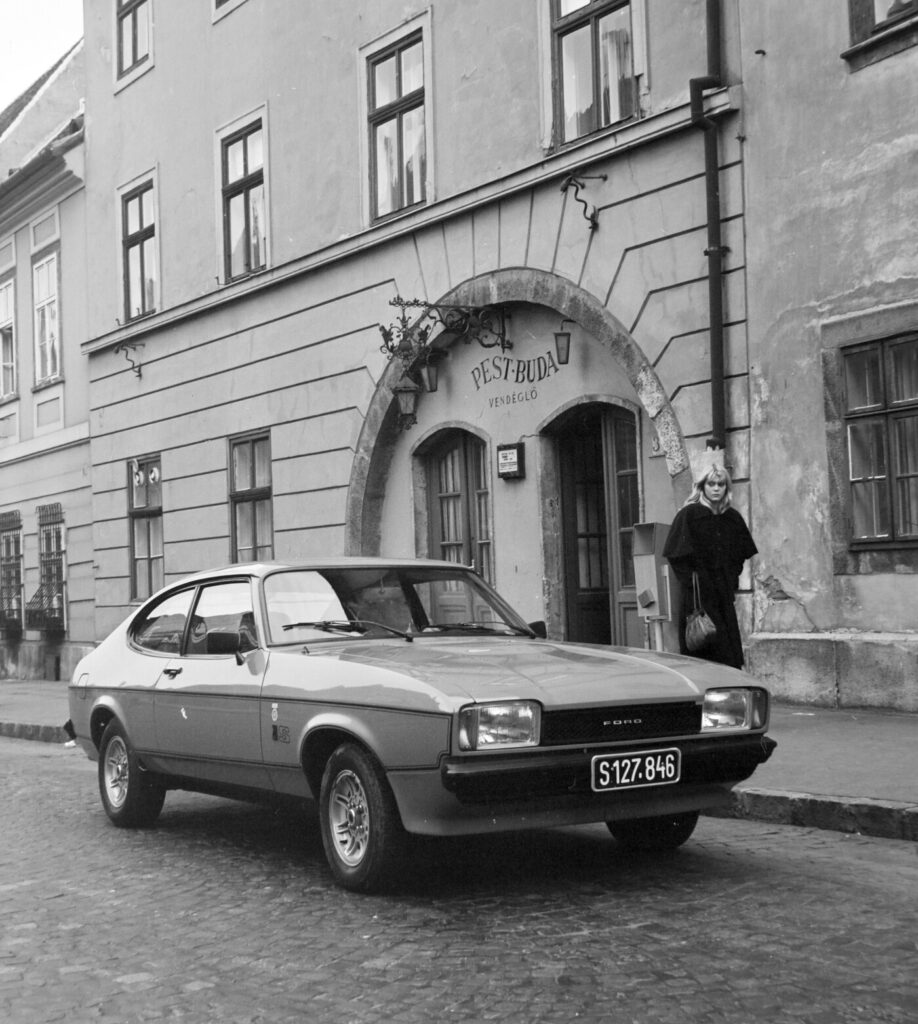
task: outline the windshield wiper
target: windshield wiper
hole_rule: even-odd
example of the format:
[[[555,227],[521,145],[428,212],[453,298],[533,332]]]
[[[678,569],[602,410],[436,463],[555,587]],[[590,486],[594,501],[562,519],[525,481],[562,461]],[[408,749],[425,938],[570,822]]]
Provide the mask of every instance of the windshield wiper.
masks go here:
[[[382,629],[392,634],[403,638],[409,642],[413,642],[413,636],[409,633],[379,622],[363,619],[355,619],[353,620],[320,620],[289,623],[283,625],[283,630],[287,631],[298,628],[305,627],[312,628],[327,632],[338,632],[342,633],[355,632],[364,633],[371,628],[377,628]]]
[[[534,636],[531,630],[506,623],[453,622],[449,623],[430,623],[424,630],[438,630],[443,631],[454,630],[467,632],[499,634],[509,632],[515,635],[530,637]]]

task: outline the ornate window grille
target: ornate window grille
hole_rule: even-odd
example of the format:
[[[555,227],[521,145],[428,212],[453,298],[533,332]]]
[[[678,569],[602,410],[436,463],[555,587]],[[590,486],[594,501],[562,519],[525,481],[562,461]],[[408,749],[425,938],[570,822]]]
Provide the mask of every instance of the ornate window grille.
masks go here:
[[[26,610],[26,628],[53,634],[62,634],[66,629],[65,558],[65,533],[62,509],[60,503],[38,506],[39,548],[39,571],[40,581],[38,589],[29,601]]]

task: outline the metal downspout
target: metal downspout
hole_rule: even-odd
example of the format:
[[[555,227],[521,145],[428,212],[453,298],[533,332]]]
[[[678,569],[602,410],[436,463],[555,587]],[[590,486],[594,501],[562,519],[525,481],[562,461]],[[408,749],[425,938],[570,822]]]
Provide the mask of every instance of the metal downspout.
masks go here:
[[[707,75],[689,80],[691,124],[704,132],[704,160],[707,208],[707,243],[709,311],[712,436],[707,442],[708,449],[724,449],[726,429],[724,370],[723,289],[723,257],[725,250],[722,244],[717,132],[715,122],[704,115],[703,91],[722,86],[720,0],[707,0],[706,10],[707,60]]]

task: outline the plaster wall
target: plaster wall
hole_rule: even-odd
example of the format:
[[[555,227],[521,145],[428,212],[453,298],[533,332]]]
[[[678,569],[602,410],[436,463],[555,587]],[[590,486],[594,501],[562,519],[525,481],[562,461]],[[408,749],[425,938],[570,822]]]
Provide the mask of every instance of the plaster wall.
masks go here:
[[[65,676],[95,637],[90,447],[88,437],[88,366],[80,348],[87,335],[86,298],[89,289],[84,256],[86,234],[83,148],[75,135],[59,153],[43,149],[80,110],[83,91],[82,52],[79,46],[65,64],[45,83],[0,141],[0,166],[11,168],[0,207],[0,239],[14,241],[15,264],[4,271],[4,281],[12,281],[14,298],[15,390],[0,403],[0,417],[14,419],[17,428],[0,439],[0,478],[3,484],[0,512],[19,514],[22,588],[25,607],[39,593],[41,584],[38,507],[60,503],[64,523],[66,632],[62,640],[35,629],[24,629],[18,642],[8,628],[0,637],[0,672],[24,678]],[[60,356],[59,373],[52,381],[37,383],[33,275],[34,261],[52,252],[57,254],[56,325]],[[39,221],[56,225],[39,248],[32,245],[32,226]]]
[[[918,49],[912,48],[856,71],[840,54],[850,45],[846,5],[824,0],[803,4],[780,0],[770,4],[739,4],[744,72],[746,228],[747,235],[753,510],[753,529],[761,554],[757,560],[756,655],[763,672],[789,696],[807,699],[815,692],[849,704],[875,703],[876,688],[885,685],[895,706],[915,705],[910,639],[914,638],[918,585],[914,561],[889,558],[882,567],[848,556],[846,448],[839,410],[840,394],[828,368],[837,367],[838,347],[918,325],[912,303],[918,281],[918,237],[913,229],[918,190],[914,156],[918,139]],[[821,683],[795,682],[798,660],[780,655],[788,635],[828,636],[822,655],[812,659]],[[876,651],[878,636],[901,635],[903,645],[891,644],[888,664],[881,669],[875,657],[855,653],[860,643]],[[801,650],[816,652],[818,644],[808,643]]]

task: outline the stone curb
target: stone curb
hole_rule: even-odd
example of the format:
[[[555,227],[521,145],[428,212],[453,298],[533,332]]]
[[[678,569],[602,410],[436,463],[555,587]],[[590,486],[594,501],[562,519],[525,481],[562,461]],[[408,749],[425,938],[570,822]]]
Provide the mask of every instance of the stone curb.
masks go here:
[[[0,722],[0,736],[21,739],[63,744],[69,738],[60,726],[40,725],[34,725],[15,723]]]
[[[707,812],[710,816],[748,819],[878,837],[918,841],[918,805],[869,798],[824,796],[747,787],[734,790],[732,805]]]

